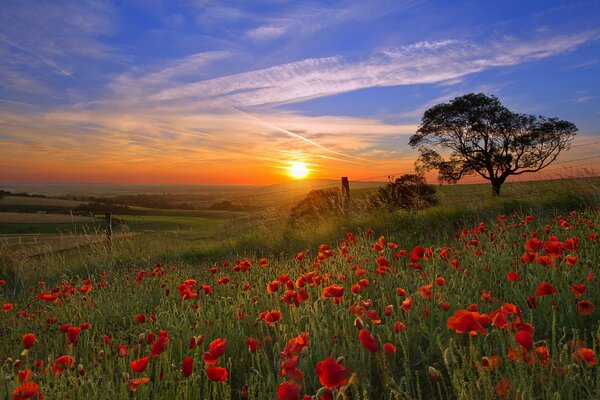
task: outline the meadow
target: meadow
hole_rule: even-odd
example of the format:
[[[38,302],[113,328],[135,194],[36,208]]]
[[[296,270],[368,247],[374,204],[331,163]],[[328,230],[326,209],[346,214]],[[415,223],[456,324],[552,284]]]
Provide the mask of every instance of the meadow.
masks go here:
[[[100,244],[36,257],[25,257],[6,249],[0,259],[1,334],[0,349],[1,397],[37,396],[41,392],[48,398],[300,399],[304,397],[366,399],[591,399],[600,398],[600,373],[597,362],[600,340],[598,276],[600,224],[598,179],[506,185],[506,196],[491,199],[487,186],[457,186],[440,189],[441,205],[413,213],[364,210],[358,206],[363,188],[352,193],[356,204],[349,215],[325,217],[292,227],[285,221],[289,208],[268,207],[254,214],[219,215],[209,238],[202,236],[182,210],[167,216],[143,216],[145,223],[135,227],[137,216],[124,216],[133,230],[154,226],[155,233],[128,236],[116,241],[110,251]]]

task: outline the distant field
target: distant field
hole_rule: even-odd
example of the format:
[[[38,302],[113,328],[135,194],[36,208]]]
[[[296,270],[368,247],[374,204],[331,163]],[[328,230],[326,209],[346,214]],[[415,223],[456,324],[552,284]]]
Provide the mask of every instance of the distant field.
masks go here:
[[[94,222],[94,219],[90,217],[76,216],[65,214],[47,214],[25,213],[4,212],[0,212],[0,224],[3,223],[60,223],[83,222]]]
[[[73,207],[73,208],[78,206],[83,202],[79,201],[67,200],[48,198],[42,198],[19,196],[6,196],[0,200],[0,205],[14,205],[37,206],[46,206]]]

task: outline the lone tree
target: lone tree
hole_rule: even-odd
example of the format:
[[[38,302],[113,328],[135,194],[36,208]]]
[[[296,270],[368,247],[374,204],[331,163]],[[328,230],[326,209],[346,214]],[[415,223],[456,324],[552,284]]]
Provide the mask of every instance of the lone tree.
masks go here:
[[[494,96],[470,93],[446,103],[436,105],[425,111],[419,128],[409,141],[410,146],[419,150],[420,155],[416,162],[416,166],[419,171],[438,169],[438,178],[440,182],[455,183],[464,176],[476,174],[491,182],[494,195],[499,195],[501,186],[509,176],[540,171],[552,163],[563,150],[567,150],[577,131],[577,127],[573,123],[555,118],[515,113],[509,110]]]

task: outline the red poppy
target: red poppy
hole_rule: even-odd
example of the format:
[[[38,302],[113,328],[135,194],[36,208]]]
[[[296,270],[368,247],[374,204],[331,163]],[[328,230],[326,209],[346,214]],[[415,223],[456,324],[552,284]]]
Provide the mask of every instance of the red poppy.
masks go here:
[[[146,356],[146,357],[135,360],[129,363],[131,367],[134,372],[139,373],[144,372],[147,367],[148,363],[150,359],[150,356]]]
[[[540,297],[540,296],[551,295],[558,293],[557,289],[553,287],[553,286],[546,282],[542,282],[544,283],[539,284],[535,292],[535,296]]]
[[[159,333],[159,336],[157,340],[152,344],[151,349],[151,355],[155,357],[159,356],[165,349],[168,343],[168,335],[160,335]]]
[[[28,369],[23,369],[25,370],[19,370],[18,373],[18,381],[22,383],[23,382],[30,381],[33,377],[33,373],[32,371]]]
[[[458,333],[468,332],[470,335],[475,336],[479,333],[484,335],[486,332],[483,326],[489,324],[489,318],[487,315],[465,310],[457,310],[447,321],[447,325],[448,329],[453,329]]]
[[[68,345],[75,344],[77,343],[77,340],[79,335],[81,331],[81,327],[70,327],[67,329]]]
[[[212,341],[209,345],[209,350],[204,353],[203,357],[205,364],[216,364],[218,357],[224,354],[226,346],[226,339],[217,338],[216,340]]]
[[[301,388],[299,384],[293,381],[287,381],[282,383],[278,386],[277,393],[277,400],[300,400],[300,394]]]
[[[494,389],[495,392],[499,397],[503,399],[507,397],[508,393],[512,390],[512,383],[506,378],[502,378],[497,384]]]
[[[140,324],[145,323],[146,319],[146,316],[143,314],[138,314],[134,316],[136,323]]]
[[[571,285],[571,290],[573,294],[577,297],[581,296],[585,294],[587,290],[587,288],[586,284],[575,284]]]
[[[535,252],[539,250],[544,247],[544,243],[540,241],[536,238],[532,238],[532,239],[526,241],[525,244],[525,250],[532,252]]]
[[[35,341],[36,341],[36,335],[32,333],[28,333],[23,335],[22,340],[25,349],[29,349],[33,346]]]
[[[187,357],[183,360],[182,365],[182,373],[184,377],[188,377],[192,374],[194,365],[194,361],[192,357]]]
[[[398,334],[404,331],[405,330],[405,326],[402,322],[398,321],[394,323],[393,329],[396,334]]]
[[[291,339],[287,342],[285,347],[282,353],[285,356],[289,356],[296,355],[300,354],[303,349],[308,346],[308,332],[304,332],[296,337]]]
[[[396,351],[396,347],[391,343],[388,342],[383,345],[383,348],[386,353],[395,353]]]
[[[408,312],[411,308],[413,303],[413,301],[411,297],[407,297],[402,303],[400,308],[404,311]]]
[[[272,310],[270,311],[265,311],[259,314],[259,318],[264,319],[265,323],[270,324],[278,322],[281,319],[282,315],[278,310]]]
[[[593,350],[588,348],[583,347],[578,349],[574,354],[573,352],[573,357],[579,362],[585,361],[589,366],[593,366],[597,364],[596,363],[595,354]]]
[[[128,355],[128,351],[125,345],[121,344],[119,344],[116,349],[118,356],[122,357],[126,357]]]
[[[315,371],[322,385],[328,388],[334,388],[346,385],[351,375],[351,371],[329,356],[324,361],[318,362]]]
[[[566,264],[570,266],[571,266],[575,265],[578,259],[578,257],[576,256],[567,256],[566,259]]]
[[[344,287],[341,285],[335,284],[330,285],[324,288],[322,294],[322,298],[334,298],[332,299],[340,298],[343,296],[344,292]]]
[[[511,271],[507,274],[506,278],[509,282],[522,281],[522,279],[515,271]]]
[[[523,347],[529,350],[532,349],[534,344],[533,339],[533,333],[527,330],[523,330],[515,334],[515,340]]]
[[[65,369],[69,369],[74,367],[75,361],[74,357],[67,355],[63,355],[55,360],[53,363],[52,369],[52,373],[56,375],[62,373]]]
[[[149,382],[150,379],[146,377],[143,377],[139,378],[134,378],[129,380],[128,383],[128,388],[132,393],[136,392],[139,386],[148,382]]]
[[[13,395],[12,400],[18,400],[31,398],[37,394],[39,399],[41,394],[39,391],[39,384],[32,382],[25,382],[13,390]]]
[[[368,330],[364,329],[359,332],[359,339],[363,347],[370,352],[376,352],[378,349],[378,344]]]
[[[267,285],[267,292],[270,293],[276,293],[278,290],[281,283],[280,281],[276,280],[271,282]]]
[[[582,300],[577,303],[577,307],[578,313],[582,316],[588,316],[594,313],[595,309],[595,307],[593,303],[589,300]]]
[[[210,380],[216,382],[223,382],[227,380],[228,374],[228,370],[225,368],[220,367],[216,366],[211,366],[206,369],[206,374],[209,379]]]

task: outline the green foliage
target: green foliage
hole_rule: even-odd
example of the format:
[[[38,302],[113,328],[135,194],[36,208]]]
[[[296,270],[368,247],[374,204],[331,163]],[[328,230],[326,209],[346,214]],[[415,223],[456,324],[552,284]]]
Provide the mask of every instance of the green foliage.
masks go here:
[[[424,175],[412,174],[405,174],[394,180],[390,180],[386,186],[379,188],[376,194],[371,197],[371,204],[377,208],[386,208],[391,212],[398,209],[409,210],[416,210],[426,208],[434,205],[438,203],[435,187],[426,183]]]
[[[423,171],[437,169],[440,182],[456,182],[464,176],[476,174],[491,182],[494,194],[499,194],[501,186],[509,176],[540,171],[550,165],[563,150],[567,150],[577,131],[577,127],[573,123],[555,118],[515,113],[509,110],[494,96],[471,93],[454,99],[450,102],[436,105],[425,111],[419,129],[410,139],[409,144],[421,152],[416,164],[419,170]],[[444,159],[444,153],[448,154],[448,159]]]

